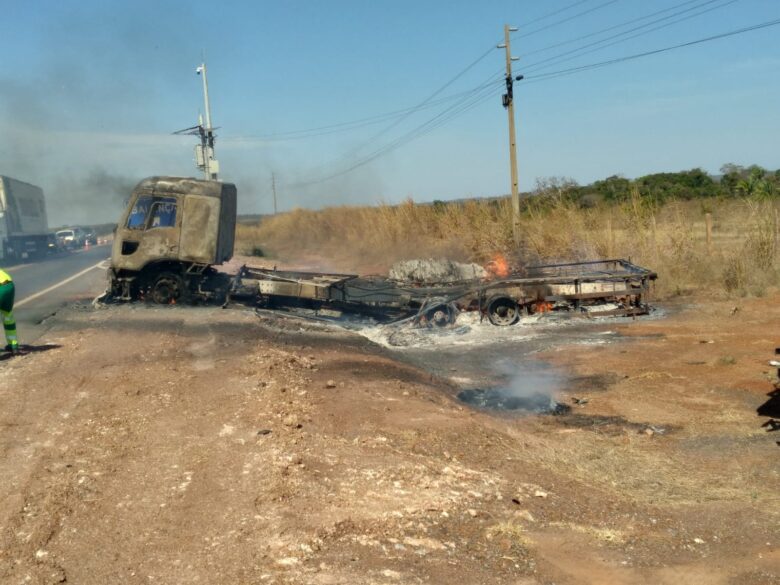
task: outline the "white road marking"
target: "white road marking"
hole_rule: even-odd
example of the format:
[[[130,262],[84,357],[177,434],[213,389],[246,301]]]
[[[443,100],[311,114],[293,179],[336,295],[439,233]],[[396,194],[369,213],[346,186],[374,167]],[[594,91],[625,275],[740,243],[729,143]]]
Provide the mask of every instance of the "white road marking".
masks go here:
[[[105,260],[101,260],[101,261],[47,288],[31,295],[20,301],[14,303],[14,309],[28,303],[35,299],[48,293],[80,277],[90,271],[97,268],[102,268]]]

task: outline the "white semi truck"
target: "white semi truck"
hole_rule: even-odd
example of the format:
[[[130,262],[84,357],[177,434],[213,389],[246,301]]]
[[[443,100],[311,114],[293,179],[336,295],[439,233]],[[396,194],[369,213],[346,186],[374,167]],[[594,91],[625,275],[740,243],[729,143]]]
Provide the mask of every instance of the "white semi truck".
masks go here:
[[[0,176],[0,260],[4,263],[42,257],[46,255],[49,245],[48,225],[44,195],[40,187],[5,176]]]

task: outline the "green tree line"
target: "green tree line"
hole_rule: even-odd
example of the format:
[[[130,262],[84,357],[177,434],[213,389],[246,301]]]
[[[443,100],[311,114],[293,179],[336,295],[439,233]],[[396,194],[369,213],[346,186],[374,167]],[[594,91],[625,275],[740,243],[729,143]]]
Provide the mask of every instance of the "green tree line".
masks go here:
[[[741,197],[770,198],[780,196],[780,170],[771,171],[756,165],[745,167],[730,163],[721,166],[721,176],[715,177],[699,168],[677,172],[649,174],[632,180],[619,176],[612,176],[585,186],[580,186],[570,181],[550,180],[542,183],[538,192],[549,192],[550,183],[557,184],[557,188],[568,197],[586,204],[599,201],[614,202],[626,201],[632,197],[632,192],[636,189],[641,197],[660,203],[673,199],[681,199],[685,200],[716,197],[732,198]]]

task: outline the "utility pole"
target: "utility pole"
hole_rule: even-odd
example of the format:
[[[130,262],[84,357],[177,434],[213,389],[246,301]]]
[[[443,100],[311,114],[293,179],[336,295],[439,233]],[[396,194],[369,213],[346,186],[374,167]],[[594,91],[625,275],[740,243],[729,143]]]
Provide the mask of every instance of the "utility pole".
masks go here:
[[[203,115],[198,115],[198,125],[174,132],[173,135],[198,135],[201,143],[195,146],[195,157],[196,167],[202,171],[206,180],[218,180],[219,164],[214,155],[215,129],[212,125],[208,86],[206,65],[204,60],[195,70],[197,74],[202,76],[203,84],[205,115],[205,125]]]
[[[207,180],[218,180],[219,164],[214,155],[214,129],[212,125],[211,118],[210,104],[208,91],[207,68],[204,60],[196,69],[196,73],[202,77],[203,86],[205,117],[205,127],[201,118],[199,121],[199,132],[201,139],[201,145],[196,148],[196,160],[197,166],[203,170],[204,176]]]
[[[273,205],[273,212],[275,216],[277,213],[277,195],[276,190],[275,173],[272,173],[272,183]]]
[[[518,30],[517,28],[504,25],[504,42],[496,47],[505,49],[506,69],[506,92],[502,97],[503,106],[507,109],[509,129],[509,143],[511,186],[512,220],[513,236],[515,244],[519,244],[520,239],[519,228],[520,202],[519,204],[518,177],[516,147],[515,120],[513,96],[513,84],[515,80],[512,74],[512,62],[519,59],[511,56],[510,33]],[[517,76],[517,80],[521,80],[523,76]]]

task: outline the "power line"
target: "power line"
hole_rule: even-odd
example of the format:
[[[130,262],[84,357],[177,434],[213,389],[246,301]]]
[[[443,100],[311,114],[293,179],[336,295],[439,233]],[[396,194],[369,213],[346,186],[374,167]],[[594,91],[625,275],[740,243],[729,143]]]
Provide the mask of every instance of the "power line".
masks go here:
[[[466,92],[462,92],[463,97],[430,119],[383,146],[378,148],[341,171],[311,181],[292,183],[288,187],[299,187],[317,184],[347,174],[408,143],[432,132],[473,108],[496,94],[497,86],[503,83],[504,79],[492,79]],[[553,78],[602,67],[712,41],[780,24],[780,19],[777,19],[680,44],[581,66],[526,77],[528,83],[542,82]]]
[[[592,0],[579,0],[575,2],[564,7],[554,11],[546,14],[533,20],[526,22],[525,26],[536,23],[551,17],[568,10],[577,6],[586,3]]]
[[[298,187],[320,183],[348,173],[398,148],[415,139],[425,135],[435,130],[489,98],[493,97],[495,90],[488,87],[483,87],[479,90],[475,90],[475,95],[470,99],[451,106],[433,118],[390,143],[381,148],[349,167],[339,172],[321,178],[315,181],[297,183],[291,186]],[[780,19],[761,23],[751,26],[671,46],[577,67],[528,77],[527,83],[541,82],[556,77],[573,74],[578,72],[602,67],[695,45],[713,41],[773,26],[780,24]]]
[[[448,87],[450,86],[493,52],[495,44],[487,50],[449,80],[441,86],[415,107],[420,108],[427,104]],[[363,142],[348,151],[343,155],[342,159],[346,159],[355,154],[409,118],[414,112],[410,111],[393,122]]]
[[[597,6],[581,12],[574,15],[528,32],[521,32],[516,38],[524,38],[552,28],[593,12],[610,5],[614,4],[621,0],[609,0]]]
[[[589,38],[635,23],[686,5],[701,1],[699,0],[688,0],[677,5],[669,7],[643,16],[584,35],[563,41],[537,49],[523,53],[524,58],[536,54]]]
[[[697,5],[617,34],[582,46],[531,64],[525,67],[524,71],[530,73],[537,70],[554,66],[593,52],[624,42],[679,23],[737,2],[738,0],[707,0]],[[721,4],[715,5],[690,15],[668,22],[647,30],[642,30],[649,26],[665,21],[714,3],[721,2]],[[624,36],[636,31],[642,31],[630,36]],[[595,47],[589,50],[583,50],[591,47]]]
[[[545,81],[557,77],[573,74],[582,71],[599,68],[636,59],[717,40],[773,26],[780,24],[780,19],[768,21],[747,27],[671,46],[635,54],[599,62],[552,72],[534,75],[526,77],[527,83],[531,83]]]
[[[350,131],[380,123],[384,121],[434,107],[444,102],[470,95],[471,89],[415,106],[354,120],[305,129],[261,135],[247,135],[223,139],[232,142],[251,140],[276,141],[298,140]],[[638,22],[695,2],[700,2],[700,0],[689,0],[677,5],[661,10],[585,35],[526,53],[523,56],[531,55],[588,38]],[[550,61],[556,61],[549,66],[571,59],[557,61],[558,58],[607,41],[706,5],[719,0],[710,0],[693,7],[604,39],[532,64],[530,71],[536,70],[538,65]],[[526,25],[546,19],[592,0],[580,0],[530,21]],[[487,52],[470,65],[450,82],[453,82],[487,55]],[[730,0],[727,4],[736,1]],[[681,21],[676,21],[668,25]]]
[[[373,151],[349,166],[339,171],[314,180],[300,182],[289,185],[289,187],[299,187],[317,184],[345,175],[410,142],[435,130],[489,98],[494,97],[497,93],[498,87],[504,83],[504,79],[494,79],[473,89],[470,97],[450,106],[422,124],[414,128],[387,144]]]
[[[354,120],[305,129],[261,135],[243,135],[223,138],[223,141],[247,141],[252,140],[275,141],[297,140],[349,131],[382,122],[407,113],[412,113],[437,106],[447,102],[469,96],[473,90],[466,90],[431,101],[423,106],[418,105]]]
[[[269,142],[307,139],[339,133],[348,132],[408,114],[434,107],[442,103],[469,95],[471,90],[469,90],[406,108],[354,120],[305,129],[261,135],[245,135],[223,138],[224,141],[237,142],[243,141],[260,140]],[[680,4],[585,35],[529,52],[523,54],[527,56],[588,38],[641,21],[701,0],[688,0]],[[536,66],[549,61],[632,32],[643,27],[639,27],[550,58],[546,60],[536,62],[528,65],[536,70]],[[537,18],[525,24],[534,23],[548,18],[592,0],[580,0],[564,7]],[[486,56],[487,52],[471,64],[459,75],[463,74]],[[711,0],[688,10],[692,10],[718,0]],[[665,19],[660,19],[642,26],[648,26]],[[686,11],[682,11],[665,18],[670,18]]]
[[[466,112],[487,99],[497,95],[497,88],[504,80],[496,80],[493,87],[483,88],[469,99],[449,107],[432,118],[389,143],[372,152],[349,166],[339,171],[314,180],[295,183],[289,187],[300,187],[318,184],[349,173],[371,162],[376,159],[397,149],[404,145],[437,129],[456,117]]]
[[[373,142],[404,121],[415,111],[425,105],[460,78],[480,62],[493,52],[494,46],[491,47],[437,90],[416,106],[414,111],[410,111],[396,120],[361,144],[347,152],[342,158],[347,158],[354,154]],[[620,0],[609,0],[593,8],[581,12],[569,17],[524,34],[519,36],[529,36],[585,15],[615,3]],[[537,18],[531,23],[541,21],[591,0],[580,0],[567,6]],[[375,159],[376,155],[370,155],[365,159],[356,164],[360,166]],[[412,133],[406,133],[405,137]],[[353,166],[350,170],[358,167]]]
[[[350,121],[337,123],[306,129],[260,135],[244,135],[222,139],[228,141],[261,140],[271,141],[292,140],[319,136],[348,131],[362,127],[375,124],[388,119],[408,113],[413,113],[468,94],[471,91],[465,91],[433,101],[424,101],[422,106],[419,104],[411,107]],[[580,0],[548,13],[526,23],[526,26],[546,19],[593,0]],[[440,93],[443,89],[450,85],[493,51],[494,47],[484,53],[435,93]]]

